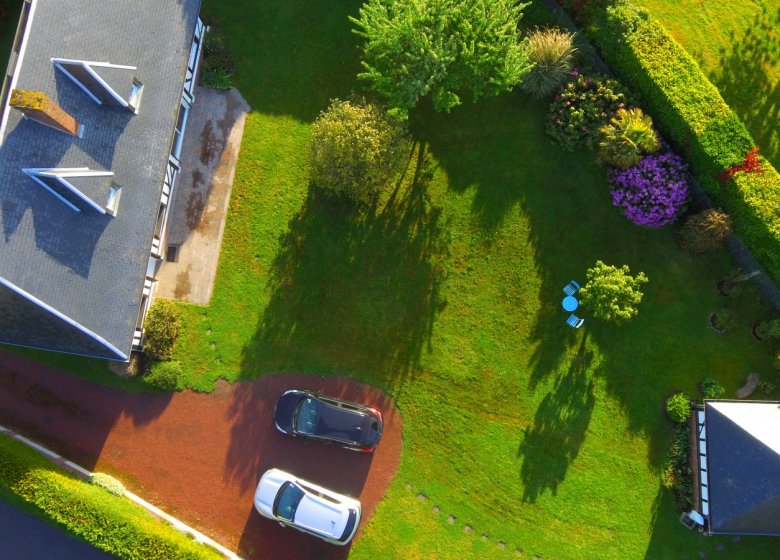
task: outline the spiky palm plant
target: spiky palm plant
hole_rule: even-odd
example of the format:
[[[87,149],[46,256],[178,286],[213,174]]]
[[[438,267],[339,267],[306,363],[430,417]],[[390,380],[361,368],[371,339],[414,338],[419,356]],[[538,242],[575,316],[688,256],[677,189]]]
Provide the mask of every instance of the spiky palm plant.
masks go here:
[[[574,35],[556,28],[549,28],[532,31],[526,41],[526,50],[528,58],[534,65],[529,74],[523,78],[521,88],[537,98],[541,98],[552,94],[569,75],[572,68],[573,60],[577,49],[573,45]]]
[[[619,168],[626,169],[637,163],[643,155],[657,151],[660,146],[659,138],[652,126],[652,119],[646,115],[638,108],[619,109],[608,125],[601,128],[600,157],[605,161]]]

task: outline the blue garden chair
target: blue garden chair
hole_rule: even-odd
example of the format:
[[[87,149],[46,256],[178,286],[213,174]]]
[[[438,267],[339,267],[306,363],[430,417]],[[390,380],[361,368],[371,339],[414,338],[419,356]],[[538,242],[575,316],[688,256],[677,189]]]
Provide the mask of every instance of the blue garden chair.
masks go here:
[[[579,318],[573,314],[571,314],[567,319],[566,323],[570,326],[574,328],[580,328],[584,322],[584,318]]]
[[[572,280],[565,288],[564,286],[563,292],[568,296],[573,296],[580,288],[580,286],[576,281]]]

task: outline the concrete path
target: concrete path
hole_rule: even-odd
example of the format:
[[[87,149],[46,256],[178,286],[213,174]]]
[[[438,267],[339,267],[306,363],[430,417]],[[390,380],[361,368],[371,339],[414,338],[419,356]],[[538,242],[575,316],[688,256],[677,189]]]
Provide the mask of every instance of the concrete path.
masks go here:
[[[49,524],[0,500],[0,557],[4,560],[111,560],[115,557],[93,547],[58,528]]]
[[[166,256],[157,275],[156,297],[200,304],[208,304],[212,294],[236,164],[243,134],[245,117],[250,108],[236,89],[225,91],[197,87],[195,93],[196,98],[188,118],[181,154],[182,170],[174,191],[168,226]],[[175,253],[175,262],[167,261]]]

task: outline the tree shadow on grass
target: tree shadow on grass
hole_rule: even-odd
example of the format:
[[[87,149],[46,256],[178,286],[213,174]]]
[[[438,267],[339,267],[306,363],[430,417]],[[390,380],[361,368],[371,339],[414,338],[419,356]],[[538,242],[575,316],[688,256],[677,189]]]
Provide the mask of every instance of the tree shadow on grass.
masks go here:
[[[426,192],[426,185],[432,173],[426,161],[423,147],[419,147],[414,163],[406,172],[414,177],[402,178],[384,204],[375,204],[361,211],[352,204],[325,196],[317,189],[311,188],[303,206],[293,218],[279,242],[280,248],[268,274],[272,294],[259,322],[256,334],[243,350],[242,372],[252,372],[261,369],[291,367],[366,373],[390,387],[418,369],[421,355],[429,343],[435,318],[446,304],[440,292],[444,276],[444,262],[449,250],[448,227],[440,208],[432,205]]]
[[[736,110],[747,125],[762,151],[776,168],[780,163],[780,135],[777,124],[780,119],[780,83],[776,77],[780,68],[780,8],[773,13],[765,6],[756,15],[741,37],[736,37],[732,31],[730,39],[732,50],[722,49],[719,66],[712,76],[713,83],[717,86],[725,100]]]
[[[527,428],[517,453],[522,459],[521,475],[524,487],[523,501],[534,503],[546,490],[556,496],[558,485],[564,480],[569,466],[576,458],[583,443],[595,403],[594,388],[590,370],[593,360],[593,353],[587,347],[588,332],[584,332],[576,355],[572,360],[567,372],[558,377],[552,390],[545,397],[537,409],[532,428]]]
[[[312,122],[331,98],[346,98],[357,85],[356,75],[360,70],[360,38],[350,31],[353,26],[347,16],[357,16],[361,2],[354,0],[310,0],[295,2],[287,0],[266,0],[254,3],[248,8],[245,0],[206,0],[203,10],[205,21],[222,29],[235,67],[233,81],[253,110],[268,114],[289,115],[301,121]]]

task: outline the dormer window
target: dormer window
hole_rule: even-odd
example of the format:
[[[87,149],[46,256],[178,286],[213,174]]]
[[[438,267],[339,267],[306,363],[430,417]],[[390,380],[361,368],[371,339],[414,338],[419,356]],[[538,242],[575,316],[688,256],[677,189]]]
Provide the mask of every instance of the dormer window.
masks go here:
[[[98,104],[103,105],[125,108],[137,114],[139,109],[143,89],[143,85],[135,76],[136,67],[109,63],[57,58],[52,58],[53,64],[74,82]],[[126,91],[128,95],[122,96],[117,92]]]
[[[73,211],[79,213],[85,210],[94,210],[101,214],[116,215],[120,196],[120,188],[112,182],[113,172],[105,171],[95,171],[88,168],[24,168],[23,171],[31,178]],[[99,204],[96,200],[105,200],[104,204]]]

